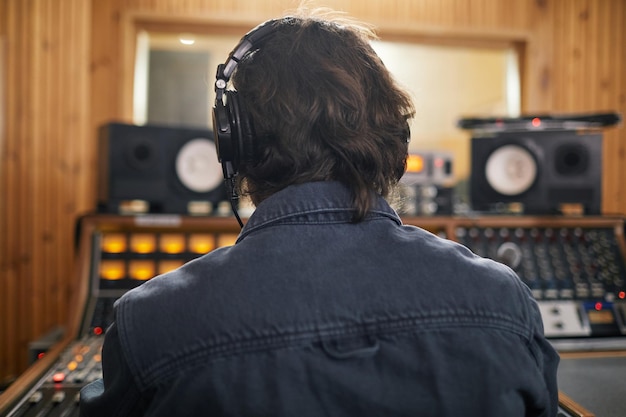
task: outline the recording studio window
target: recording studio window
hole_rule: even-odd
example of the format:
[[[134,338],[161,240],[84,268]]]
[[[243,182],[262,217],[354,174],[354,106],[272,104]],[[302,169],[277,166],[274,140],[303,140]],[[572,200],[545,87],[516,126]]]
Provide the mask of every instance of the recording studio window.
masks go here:
[[[232,48],[239,40],[240,36],[218,35],[205,36],[189,33],[163,33],[142,31],[138,34],[136,47],[133,102],[133,121],[137,125],[153,124],[195,127],[206,127],[211,123],[210,112],[214,98],[213,84],[217,65],[223,62]]]
[[[376,41],[373,47],[397,79],[414,97],[417,113],[412,126],[411,151],[443,151],[452,153],[454,164],[454,176],[456,180],[466,179],[470,171],[470,147],[469,134],[455,127],[459,118],[469,116],[518,116],[520,112],[520,84],[518,54],[514,47],[501,44],[495,47],[457,46],[450,42],[443,44]],[[134,86],[134,123],[139,124],[158,124],[207,127],[211,124],[210,111],[214,99],[213,82],[217,65],[225,60],[228,54],[240,39],[240,35],[205,35],[141,31],[137,37]]]

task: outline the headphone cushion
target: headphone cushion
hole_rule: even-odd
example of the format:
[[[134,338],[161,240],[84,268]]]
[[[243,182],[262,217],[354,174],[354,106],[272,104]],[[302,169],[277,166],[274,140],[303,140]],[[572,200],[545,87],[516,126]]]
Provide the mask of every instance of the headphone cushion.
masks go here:
[[[226,91],[226,101],[230,116],[231,132],[233,144],[236,155],[235,162],[238,167],[242,165],[253,163],[256,157],[255,144],[255,136],[254,127],[244,102],[236,91]]]

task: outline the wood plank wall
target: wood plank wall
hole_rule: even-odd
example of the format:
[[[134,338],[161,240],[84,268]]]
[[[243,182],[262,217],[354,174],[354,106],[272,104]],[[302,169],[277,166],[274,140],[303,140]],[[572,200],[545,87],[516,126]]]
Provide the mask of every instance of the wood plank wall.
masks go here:
[[[27,343],[67,320],[72,280],[72,254],[74,219],[78,213],[86,211],[92,206],[94,150],[89,140],[89,97],[90,3],[83,0],[40,1],[36,0],[2,0],[0,33],[5,45],[5,120],[0,166],[0,381],[22,372],[27,364]]]
[[[128,120],[128,75],[124,44],[129,16],[148,14],[194,20],[203,17],[249,27],[297,5],[294,1],[214,0],[6,0],[0,1],[0,87],[3,116],[0,121],[0,383],[20,374],[27,365],[27,343],[70,318],[75,281],[72,272],[73,227],[77,216],[94,208],[96,176],[95,126],[110,120]],[[448,35],[494,38],[525,33],[522,98],[524,111],[561,113],[612,110],[626,113],[626,2],[619,0],[329,0],[309,2],[342,10],[398,36]],[[626,214],[625,130],[614,128],[606,132],[603,212]]]

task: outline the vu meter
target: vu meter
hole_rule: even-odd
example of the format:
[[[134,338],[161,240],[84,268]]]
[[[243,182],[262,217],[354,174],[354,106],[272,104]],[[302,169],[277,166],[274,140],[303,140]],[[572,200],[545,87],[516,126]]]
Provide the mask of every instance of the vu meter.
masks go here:
[[[402,180],[405,184],[412,185],[420,184],[439,185],[444,185],[453,179],[453,170],[452,155],[446,152],[432,151],[423,151],[425,152],[412,153],[407,156],[407,168]]]

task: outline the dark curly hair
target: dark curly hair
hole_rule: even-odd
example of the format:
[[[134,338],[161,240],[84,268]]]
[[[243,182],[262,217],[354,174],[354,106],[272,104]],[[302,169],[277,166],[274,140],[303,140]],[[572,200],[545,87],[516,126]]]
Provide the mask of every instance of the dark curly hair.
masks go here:
[[[375,193],[386,197],[405,171],[409,136],[409,119],[415,114],[410,96],[398,86],[369,43],[376,36],[369,27],[337,15],[310,13],[280,20],[275,25],[275,31],[255,50],[242,59],[230,80],[254,125],[254,162],[241,165],[237,183],[239,193],[250,196],[254,205],[289,185],[315,181],[339,181],[351,188],[355,210],[353,220],[360,221],[366,216]]]

